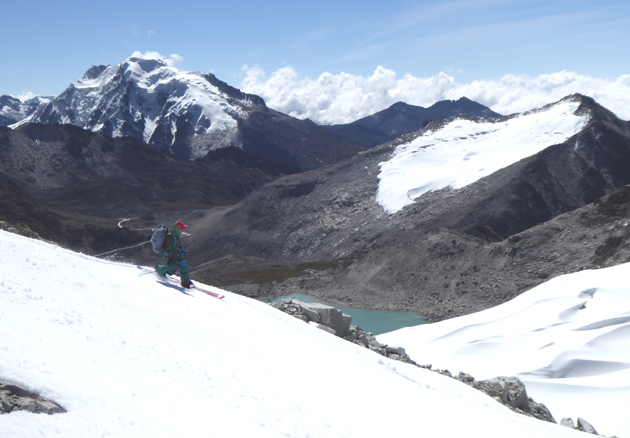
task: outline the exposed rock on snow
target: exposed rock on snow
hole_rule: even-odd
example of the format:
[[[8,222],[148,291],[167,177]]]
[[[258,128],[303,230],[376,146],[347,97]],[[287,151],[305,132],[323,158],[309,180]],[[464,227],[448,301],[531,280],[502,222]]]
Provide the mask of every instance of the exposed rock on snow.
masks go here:
[[[335,335],[343,338],[347,335],[350,328],[352,317],[343,313],[334,307],[318,303],[305,303],[298,300],[289,299],[272,304],[272,306],[309,323],[313,323],[331,329]]]
[[[576,425],[572,418],[566,417],[561,420],[560,424],[566,427],[577,430],[596,435],[599,435],[593,426],[581,417],[578,417]],[[615,436],[610,438],[616,438]]]
[[[34,413],[44,413],[48,414],[63,413],[68,412],[62,407],[53,401],[44,398],[18,385],[0,382],[0,414],[7,414],[14,411],[22,410]]]

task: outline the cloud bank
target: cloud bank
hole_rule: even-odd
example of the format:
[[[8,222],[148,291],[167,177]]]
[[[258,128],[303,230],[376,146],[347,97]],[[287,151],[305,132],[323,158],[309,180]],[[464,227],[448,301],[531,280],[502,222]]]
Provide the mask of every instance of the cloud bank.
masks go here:
[[[594,78],[567,71],[531,77],[527,75],[505,75],[501,79],[474,81],[468,84],[458,83],[454,77],[442,72],[434,77],[422,78],[407,74],[399,78],[396,72],[379,66],[371,76],[366,77],[343,73],[338,74],[324,73],[316,79],[300,78],[294,68],[284,67],[268,75],[261,68],[243,66],[244,77],[240,87],[243,91],[263,97],[269,107],[297,118],[308,118],[319,124],[338,124],[349,123],[387,108],[400,100],[412,105],[427,107],[440,100],[454,100],[465,97],[487,106],[498,113],[507,114],[526,111],[558,100],[570,94],[579,93],[589,96],[624,120],[630,119],[630,74],[621,76],[615,80]]]

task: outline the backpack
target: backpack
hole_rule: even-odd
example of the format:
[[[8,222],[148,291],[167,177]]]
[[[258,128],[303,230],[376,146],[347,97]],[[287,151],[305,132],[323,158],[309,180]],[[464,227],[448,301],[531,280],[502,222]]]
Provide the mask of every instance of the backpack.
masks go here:
[[[153,250],[156,255],[163,256],[164,254],[166,237],[168,233],[169,229],[166,225],[162,224],[156,229],[155,229],[151,238],[151,242]]]

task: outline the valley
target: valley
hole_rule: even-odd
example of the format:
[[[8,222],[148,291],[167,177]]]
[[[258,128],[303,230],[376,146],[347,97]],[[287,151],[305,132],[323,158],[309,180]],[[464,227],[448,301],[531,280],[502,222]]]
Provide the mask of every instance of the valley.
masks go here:
[[[0,128],[0,164],[4,212],[0,220],[28,227],[43,238],[86,253],[151,265],[159,262],[146,244],[152,228],[181,219],[189,226],[184,238],[194,279],[262,300],[299,292],[338,306],[420,313],[432,322],[472,313],[500,304],[557,275],[629,261],[625,224],[630,217],[626,203],[630,161],[629,125],[589,98],[577,94],[526,113],[501,116],[470,100],[446,101],[427,109],[398,105],[353,124],[326,128],[271,111],[260,98],[245,94],[210,75],[188,74],[159,63],[130,59],[121,66],[92,68],[62,96],[20,109],[11,101],[11,117],[25,117],[11,128]],[[121,135],[127,125],[141,133],[160,120],[189,120],[198,108],[190,96],[200,96],[199,83],[206,87],[204,114],[224,120],[235,119],[234,130],[212,130],[213,135],[227,135],[217,148],[202,131],[206,119],[177,132],[171,146]],[[87,101],[97,101],[100,109],[57,124],[69,108],[85,107]],[[174,90],[171,103],[158,97],[146,83],[157,83],[156,76]],[[110,114],[119,130],[114,138],[95,117]],[[367,142],[351,135],[358,127],[380,132]],[[396,132],[396,139],[373,146],[387,132]],[[444,114],[431,120],[418,121],[418,114]],[[450,116],[464,107],[477,114]],[[127,116],[139,111],[145,115],[132,122]],[[225,108],[223,117],[207,108]]]

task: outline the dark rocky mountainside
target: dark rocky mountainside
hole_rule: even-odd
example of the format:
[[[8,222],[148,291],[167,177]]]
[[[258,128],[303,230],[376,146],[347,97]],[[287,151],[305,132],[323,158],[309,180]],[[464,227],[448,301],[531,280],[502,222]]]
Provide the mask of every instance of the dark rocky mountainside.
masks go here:
[[[154,215],[167,210],[204,209],[219,205],[233,204],[255,189],[272,180],[299,171],[296,167],[276,163],[234,148],[225,148],[210,152],[202,159],[192,162],[173,157],[132,138],[113,138],[94,133],[69,125],[26,124],[14,130],[0,127],[0,203],[4,222],[25,224],[44,238],[87,251],[98,252],[147,240],[146,231],[138,232],[118,228],[116,224],[123,218]]]
[[[336,165],[279,179],[262,187],[234,206],[187,214],[195,239],[190,245],[194,277],[258,298],[297,292],[310,294],[328,302],[371,308],[416,311],[433,320],[474,312],[501,303],[556,275],[627,260],[630,250],[624,243],[629,216],[630,152],[630,126],[588,98],[573,96],[581,102],[578,112],[589,112],[591,121],[576,135],[459,190],[445,189],[425,194],[400,212],[388,216],[375,201],[380,163],[388,157],[396,144],[410,141],[408,137],[376,148]]]
[[[248,117],[238,121],[239,137],[239,142],[236,146],[241,148],[245,151],[279,163],[296,166],[305,170],[314,169],[323,166],[333,164],[351,157],[368,148],[355,141],[328,131],[306,120],[299,120],[266,107],[257,107],[252,110]]]
[[[438,118],[447,118],[462,115],[468,115],[484,117],[496,117],[501,116],[487,107],[463,97],[455,101],[447,100],[438,102],[428,108],[410,105],[403,102],[399,102],[384,110],[358,120],[349,124],[322,126],[331,131],[347,137],[368,146],[374,146],[391,141],[405,134],[417,131],[423,127],[428,121]]]

